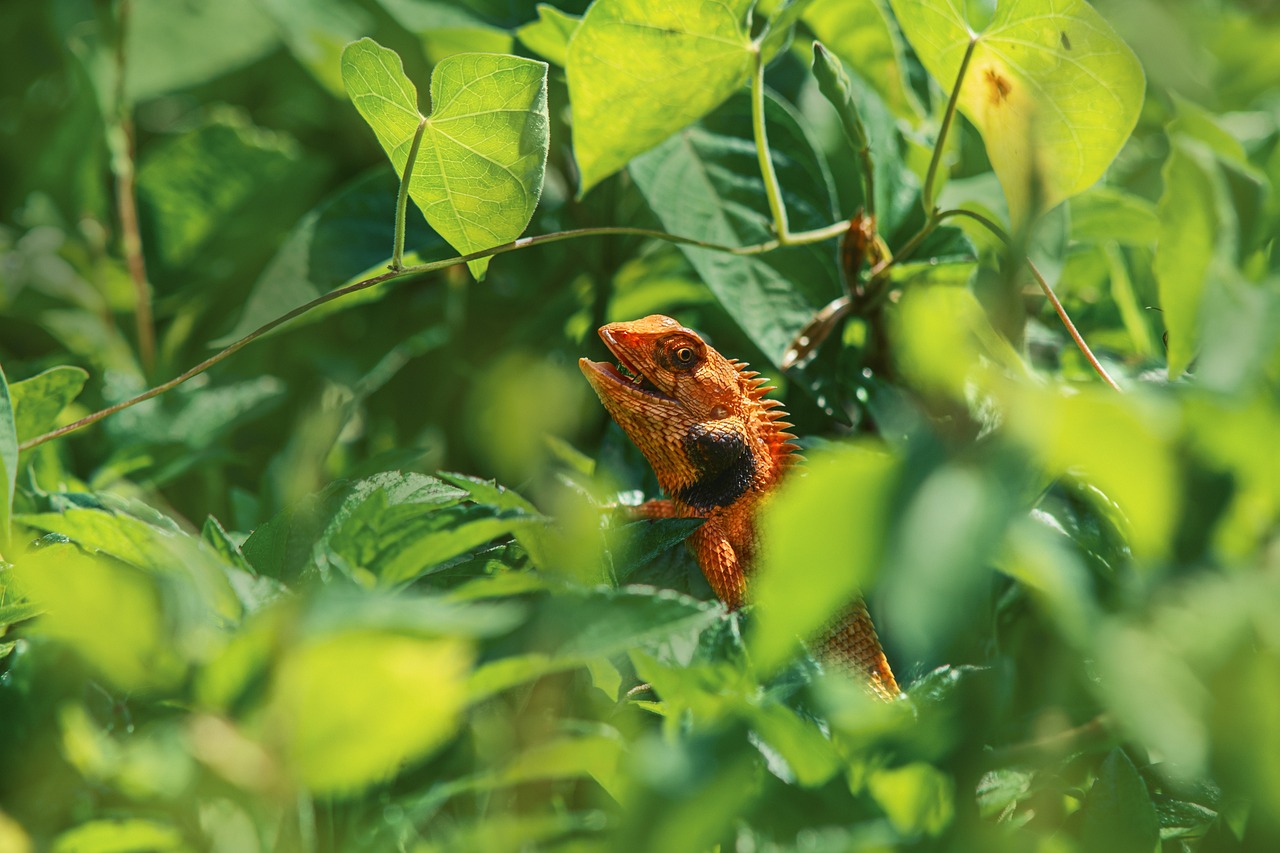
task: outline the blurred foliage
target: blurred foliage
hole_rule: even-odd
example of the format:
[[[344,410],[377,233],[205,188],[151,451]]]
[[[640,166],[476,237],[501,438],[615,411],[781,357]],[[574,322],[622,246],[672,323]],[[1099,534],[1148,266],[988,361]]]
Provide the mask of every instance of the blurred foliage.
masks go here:
[[[1280,850],[1280,194],[1280,12],[1260,0],[953,3],[942,0],[823,0],[750,4],[408,0],[55,0],[0,4],[0,851],[617,850],[830,851],[894,849],[1144,851]],[[677,315],[723,351],[777,376],[809,461],[771,503],[756,606],[727,613],[680,544],[696,522],[623,523],[608,507],[655,495],[653,476],[577,375],[578,355],[604,356],[594,327],[655,312]],[[795,229],[829,226],[873,203],[886,246],[898,252],[926,225],[920,195],[951,85],[964,26],[982,30],[979,84],[1041,79],[1076,49],[1118,45],[1105,30],[1114,26],[1145,73],[1145,99],[1122,51],[1092,91],[1087,57],[1005,124],[968,88],[942,154],[938,204],[983,214],[1011,232],[1012,251],[971,218],[950,217],[794,372],[776,368],[797,332],[848,285],[833,240],[746,257],[623,234],[546,243],[495,258],[479,282],[462,265],[381,285],[309,313],[178,388],[51,443],[19,445],[169,378],[287,311],[385,267],[393,247],[396,187],[406,139],[348,101],[343,48],[367,36],[364,96],[404,95],[396,109],[435,117],[426,151],[452,153],[421,185],[446,194],[453,225],[408,210],[407,259],[432,261],[525,234],[627,224],[735,246],[767,241],[772,228],[743,87],[757,37],[771,56],[765,112],[781,191]],[[864,589],[908,698],[883,704],[818,665],[800,642]],[[468,91],[456,69],[487,75],[478,108],[512,96],[514,117],[486,113],[456,141],[425,93]],[[1100,383],[1020,262],[1032,257],[1124,393]],[[487,243],[452,178],[479,192],[512,163],[505,213]],[[135,323],[138,246],[155,315],[156,359],[146,364]],[[1047,160],[1021,154],[1011,130],[1054,105]],[[827,43],[826,73],[842,80],[833,109],[812,74],[812,37]],[[847,136],[853,110],[875,163],[872,198]],[[645,40],[644,14],[670,15],[667,43]],[[1053,47],[1019,64],[1018,43],[1047,34]],[[1074,152],[1086,161],[1074,178],[1054,171]],[[515,68],[529,80],[505,90],[496,76]],[[1051,4],[1053,32],[1026,20]],[[1028,210],[1069,197],[1029,226]]]

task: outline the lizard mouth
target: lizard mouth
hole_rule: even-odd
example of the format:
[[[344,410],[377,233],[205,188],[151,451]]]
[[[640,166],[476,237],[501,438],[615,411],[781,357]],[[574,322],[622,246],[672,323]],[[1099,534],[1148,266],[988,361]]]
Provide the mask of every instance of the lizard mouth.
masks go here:
[[[593,375],[599,379],[609,381],[633,393],[637,393],[666,402],[674,402],[674,398],[664,393],[632,362],[627,359],[622,349],[610,335],[602,333],[602,338],[618,362],[617,366],[603,362],[594,362],[584,358],[580,359],[580,365],[589,377]]]

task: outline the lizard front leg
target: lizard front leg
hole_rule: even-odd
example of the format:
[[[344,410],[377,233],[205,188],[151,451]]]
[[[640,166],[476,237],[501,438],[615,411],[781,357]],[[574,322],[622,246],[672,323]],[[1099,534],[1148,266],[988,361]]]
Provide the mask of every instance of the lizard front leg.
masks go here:
[[[726,535],[714,523],[708,523],[694,532],[687,540],[712,590],[731,609],[739,609],[746,601],[746,577],[742,561],[734,546]]]

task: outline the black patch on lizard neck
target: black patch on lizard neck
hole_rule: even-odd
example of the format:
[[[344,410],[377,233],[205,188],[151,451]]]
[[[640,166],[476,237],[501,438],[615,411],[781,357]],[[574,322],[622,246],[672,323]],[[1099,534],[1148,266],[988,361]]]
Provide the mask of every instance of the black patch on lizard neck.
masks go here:
[[[733,431],[721,429],[710,429],[702,424],[694,424],[683,438],[683,449],[699,474],[694,482],[675,491],[673,497],[696,510],[705,511],[730,505],[739,499],[750,487],[756,471],[756,461],[743,436]]]

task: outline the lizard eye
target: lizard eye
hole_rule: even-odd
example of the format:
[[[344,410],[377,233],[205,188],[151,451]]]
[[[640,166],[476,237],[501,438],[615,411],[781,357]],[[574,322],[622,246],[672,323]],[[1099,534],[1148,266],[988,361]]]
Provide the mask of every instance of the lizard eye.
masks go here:
[[[696,358],[696,354],[691,346],[681,346],[675,350],[674,355],[675,361],[682,366],[687,366],[693,364]]]

